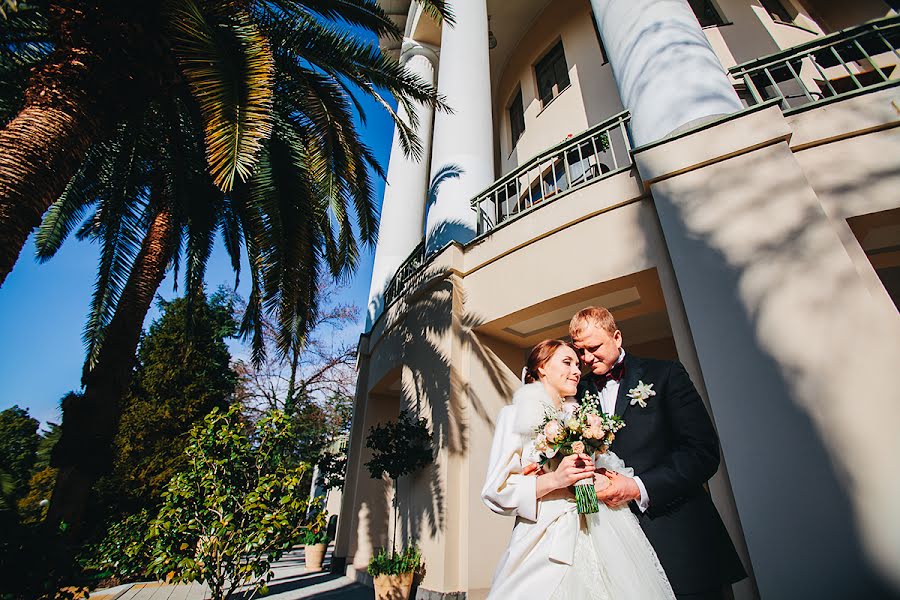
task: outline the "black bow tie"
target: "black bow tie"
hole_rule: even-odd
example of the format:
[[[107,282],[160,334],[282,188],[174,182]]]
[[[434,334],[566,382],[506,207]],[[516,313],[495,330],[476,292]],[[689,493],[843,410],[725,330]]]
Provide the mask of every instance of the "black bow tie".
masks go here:
[[[606,384],[610,380],[618,382],[624,377],[625,365],[624,361],[621,361],[613,366],[606,374],[593,376],[599,389],[602,389]]]

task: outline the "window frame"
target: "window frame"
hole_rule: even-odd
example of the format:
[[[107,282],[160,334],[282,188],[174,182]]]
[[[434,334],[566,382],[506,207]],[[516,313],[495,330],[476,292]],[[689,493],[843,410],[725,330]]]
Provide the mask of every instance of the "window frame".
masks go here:
[[[562,40],[558,39],[533,65],[538,97],[542,104],[542,108],[548,105],[566,89],[571,86],[571,79],[568,74],[569,69]],[[542,75],[551,75],[553,82],[549,89],[550,95],[546,99],[542,94]],[[558,69],[560,62],[563,66],[562,73],[566,79],[563,85],[558,77],[561,73]]]
[[[775,23],[792,24],[797,15],[795,11],[792,17],[791,7],[787,6],[783,0],[759,0],[760,5],[767,14]],[[775,7],[777,9],[773,12],[771,7]],[[775,14],[779,12],[779,8],[782,14]]]
[[[697,13],[697,12],[692,1],[688,0],[688,6],[691,8],[692,12],[702,28],[713,27],[719,27],[728,24],[723,13],[717,4],[711,0],[696,0],[703,4],[715,17],[715,22],[709,23],[704,23],[701,19],[701,15]]]
[[[524,101],[522,89],[523,88],[519,87],[513,97],[506,110],[510,125],[511,143],[511,148],[515,148],[519,140],[524,134],[526,130],[524,111]],[[517,118],[515,120],[514,109],[518,109],[519,113],[521,129],[517,132]]]

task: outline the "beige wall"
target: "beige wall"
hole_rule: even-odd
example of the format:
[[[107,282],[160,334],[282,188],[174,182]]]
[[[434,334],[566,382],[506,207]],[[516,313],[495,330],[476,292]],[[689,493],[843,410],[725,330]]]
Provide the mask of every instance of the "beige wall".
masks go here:
[[[622,106],[609,64],[604,64],[591,20],[591,9],[588,0],[558,0],[549,4],[547,8],[524,32],[508,62],[500,68],[500,74],[494,92],[495,137],[498,149],[497,160],[500,174],[506,174],[544,150],[564,140],[569,133],[576,134],[622,111]],[[539,99],[534,67],[541,57],[561,39],[572,84],[545,107]],[[512,147],[508,108],[519,88],[521,88],[525,113],[525,132]]]
[[[804,8],[812,18],[816,19],[827,33],[836,31],[887,15],[891,12],[885,0],[855,0],[851,2],[844,0],[795,0],[796,5]]]
[[[877,512],[875,498],[886,506],[892,493],[879,474],[888,468],[885,456],[900,456],[896,435],[900,410],[884,398],[855,397],[847,393],[860,378],[889,387],[889,364],[900,364],[900,320],[874,301],[814,189],[787,142],[793,133],[778,108],[749,112],[718,125],[636,153],[637,164],[654,197],[704,375],[761,594],[765,598],[792,597],[801,589],[811,596],[854,594],[875,597],[886,592],[872,571],[900,522]],[[878,425],[854,421],[852,415],[879,414]],[[818,533],[828,524],[829,543],[822,543]],[[832,160],[844,155],[839,145],[832,147]],[[845,170],[845,185],[857,175]],[[785,476],[772,475],[775,464]],[[856,528],[853,513],[864,525]],[[816,506],[814,513],[800,507]],[[849,473],[855,484],[845,483]]]
[[[791,143],[796,149],[795,156],[814,190],[861,278],[887,317],[896,313],[896,308],[847,222],[851,217],[893,209],[900,206],[900,171],[896,160],[900,153],[900,112],[895,107],[900,101],[900,92],[895,89],[850,99],[818,111],[808,111],[791,116],[788,120],[794,132]]]
[[[385,482],[372,482],[359,467],[368,457],[357,449],[369,427],[407,406],[428,419],[437,437],[435,465],[399,485],[401,537],[417,538],[427,561],[426,589],[483,597],[512,527],[512,520],[491,514],[479,499],[496,414],[509,401],[531,340],[515,340],[503,327],[618,289],[650,274],[659,284],[665,329],[634,350],[679,355],[711,411],[725,451],[725,462],[709,487],[741,554],[757,578],[734,588],[737,599],[790,597],[799,591],[829,595],[849,581],[861,589],[878,590],[870,567],[898,556],[889,544],[900,530],[900,521],[882,509],[900,501],[881,476],[900,454],[900,412],[888,394],[867,394],[851,374],[865,373],[866,389],[893,390],[888,364],[900,363],[900,318],[846,221],[849,217],[900,207],[899,95],[894,87],[785,116],[775,107],[753,111],[637,151],[636,167],[547,202],[466,247],[451,246],[435,257],[406,293],[375,324],[363,353],[349,468],[358,475],[345,490],[338,544],[354,567],[363,569],[373,546],[386,540],[391,489]],[[534,154],[621,110],[609,65],[602,66],[586,0],[559,0],[524,30],[517,50],[499,73],[493,92],[499,170],[504,174]],[[723,63],[742,62],[799,41],[813,34],[772,22],[755,3],[717,0],[731,25],[706,30]],[[541,112],[532,65],[559,38],[564,44],[572,86]],[[506,104],[521,85],[526,108],[526,132],[514,150],[510,145]],[[624,308],[616,317],[639,319],[644,308]],[[792,4],[801,13],[796,22],[815,28],[802,5]],[[565,334],[559,323],[545,332],[546,337]]]

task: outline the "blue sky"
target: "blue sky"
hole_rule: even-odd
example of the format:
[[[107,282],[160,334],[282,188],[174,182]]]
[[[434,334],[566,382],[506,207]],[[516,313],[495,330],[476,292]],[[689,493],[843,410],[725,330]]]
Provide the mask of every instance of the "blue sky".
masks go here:
[[[98,249],[96,245],[70,238],[52,260],[44,264],[37,264],[33,241],[29,239],[15,267],[0,289],[0,410],[16,405],[29,409],[32,416],[44,422],[60,422],[59,399],[68,392],[80,388],[80,378],[84,355],[81,333],[88,310],[96,272]],[[381,165],[386,169],[394,126],[384,110],[375,103],[360,97],[366,109],[367,123],[361,127],[363,141],[372,148]],[[336,301],[353,303],[360,307],[360,320],[356,330],[347,334],[355,338],[362,332],[373,259],[373,249],[364,249],[357,272],[341,291]],[[210,262],[206,281],[209,290],[221,285],[234,286],[234,275],[219,239]],[[177,295],[173,290],[173,280],[171,272],[159,290],[161,296],[169,300]],[[376,202],[380,204],[385,183],[375,175]],[[159,313],[154,303],[145,322],[145,328]],[[248,290],[245,276],[237,291],[246,298]],[[243,354],[239,343],[231,343],[233,356]]]

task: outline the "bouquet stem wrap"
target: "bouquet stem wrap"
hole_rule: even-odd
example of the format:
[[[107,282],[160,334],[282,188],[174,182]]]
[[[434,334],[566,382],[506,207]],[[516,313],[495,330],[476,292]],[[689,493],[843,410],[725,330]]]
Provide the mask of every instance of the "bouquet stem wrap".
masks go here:
[[[587,514],[599,512],[599,507],[593,482],[593,479],[582,479],[574,484],[577,510],[578,514]]]

